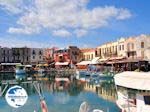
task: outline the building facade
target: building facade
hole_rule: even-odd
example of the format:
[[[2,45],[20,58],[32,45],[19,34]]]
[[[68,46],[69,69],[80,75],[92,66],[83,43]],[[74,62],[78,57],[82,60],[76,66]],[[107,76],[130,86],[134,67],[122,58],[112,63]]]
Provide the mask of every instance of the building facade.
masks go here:
[[[82,60],[85,61],[89,61],[95,58],[97,54],[97,52],[95,48],[84,48],[86,49],[81,49]]]
[[[59,49],[55,47],[51,48],[46,48],[44,52],[44,57],[47,63],[50,63],[54,61],[54,52]]]
[[[137,51],[136,46],[140,46],[138,45],[136,45],[136,37],[130,37],[126,39],[125,42],[125,49],[126,57],[129,58],[136,59],[137,57]]]
[[[29,48],[31,49],[30,58],[30,63],[34,65],[34,64],[45,63],[45,60],[44,55],[45,49],[41,48]]]
[[[137,57],[142,59],[149,60],[150,60],[150,36],[142,35],[141,35],[137,37],[135,41],[136,41],[135,45],[136,44],[135,48],[136,46],[136,51]]]
[[[118,57],[123,57],[129,59],[143,59],[150,60],[150,36],[146,35],[140,35],[140,36],[125,38],[121,38],[118,40],[114,42],[110,42],[97,47],[97,56],[103,59],[107,59],[115,57],[117,58]]]
[[[1,62],[2,63],[9,63],[13,62],[12,52],[11,48],[3,47],[1,49],[1,57],[0,55],[1,59],[0,58]]]
[[[69,46],[68,48],[64,49],[60,49],[55,51],[54,54],[54,58],[55,62],[67,62],[75,64],[80,61],[80,53],[81,55],[80,50],[78,47],[74,46]]]
[[[119,38],[121,39],[117,40],[117,45],[116,43],[117,49],[117,57],[127,57],[126,50],[126,44],[125,46],[126,39],[124,38]]]
[[[14,48],[10,49],[12,50],[12,55],[13,61],[12,62],[16,63],[29,64],[30,64],[30,51],[31,53],[30,48],[24,47],[21,48]]]
[[[97,48],[97,56],[103,59],[108,59],[106,58],[114,57],[118,56],[118,42],[110,42],[105,44],[104,44],[98,47]]]

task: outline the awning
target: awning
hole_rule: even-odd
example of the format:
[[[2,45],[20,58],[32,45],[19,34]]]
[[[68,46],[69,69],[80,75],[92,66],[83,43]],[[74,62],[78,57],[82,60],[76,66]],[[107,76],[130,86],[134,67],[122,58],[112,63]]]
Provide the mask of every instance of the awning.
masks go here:
[[[86,65],[91,64],[91,61],[80,61],[82,62],[75,64],[78,65]]]
[[[69,62],[56,62],[55,65],[58,66],[64,66],[69,65]]]
[[[99,57],[95,57],[91,62],[91,64],[99,64],[100,63],[99,59],[101,58]]]
[[[141,61],[145,62],[145,61],[149,62],[147,60],[139,59],[126,59],[118,61],[118,63],[128,63],[132,62],[132,63]]]
[[[125,57],[112,57],[108,60],[118,60],[125,59]]]
[[[108,58],[103,58],[98,60],[101,62],[103,62],[108,60]]]
[[[32,65],[25,65],[25,67],[32,67]]]
[[[1,65],[21,65],[21,63],[1,63]]]
[[[150,72],[145,73],[147,72],[125,72],[117,74],[114,76],[115,82],[116,85],[124,87],[129,88],[140,90],[150,90]]]

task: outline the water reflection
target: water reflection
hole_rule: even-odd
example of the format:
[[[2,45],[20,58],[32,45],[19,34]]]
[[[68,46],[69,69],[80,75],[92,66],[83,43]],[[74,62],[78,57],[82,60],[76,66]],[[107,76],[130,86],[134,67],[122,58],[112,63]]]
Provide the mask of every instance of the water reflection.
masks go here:
[[[68,83],[64,82],[58,84],[53,78],[50,78],[51,80],[44,81],[40,80],[41,85],[44,92],[44,95],[50,112],[78,112],[80,104],[84,101],[86,101],[90,104],[91,108],[99,108],[105,111],[107,111],[108,108],[109,110],[109,112],[118,112],[119,110],[115,103],[114,103],[116,95],[115,93],[116,93],[114,84],[113,80],[109,80],[101,82],[98,86],[98,84],[87,83],[74,80]],[[41,109],[40,108],[40,104],[39,97],[32,83],[28,84],[24,84],[20,83],[19,85],[25,88],[29,96],[29,98],[26,104],[22,107],[17,109],[13,109],[7,105],[6,101],[5,101],[4,97],[1,98],[0,103],[0,112],[30,112],[36,109],[37,110]],[[9,87],[11,86],[13,85],[9,85]]]
[[[107,100],[115,102],[117,96],[115,87],[114,82],[113,80],[106,80],[102,82],[98,85],[99,84],[96,84],[86,83],[84,87],[84,88],[86,91],[90,91],[95,93],[99,95],[101,97]]]

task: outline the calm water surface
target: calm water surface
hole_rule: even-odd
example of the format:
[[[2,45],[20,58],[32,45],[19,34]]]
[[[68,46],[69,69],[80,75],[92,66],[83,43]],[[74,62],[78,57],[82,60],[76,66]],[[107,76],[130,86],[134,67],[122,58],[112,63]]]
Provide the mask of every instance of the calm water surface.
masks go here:
[[[99,83],[100,86],[98,87],[94,84],[85,83],[78,81],[72,81],[71,83],[67,84],[62,83],[61,86],[57,84],[53,81],[45,81],[41,82],[41,85],[43,89],[45,98],[48,106],[49,112],[78,112],[79,110],[80,104],[84,101],[86,101],[89,105],[91,110],[92,109],[96,108],[104,110],[104,112],[119,112],[119,110],[116,104],[115,105],[115,100],[116,94],[114,84],[112,79],[110,79]],[[22,107],[17,109],[11,108],[7,103],[5,100],[4,96],[0,98],[0,112],[33,112],[34,110],[38,110],[36,111],[40,112],[40,102],[39,97],[33,85],[34,84],[21,84],[21,86],[25,88],[29,96],[27,103]],[[62,87],[63,85],[63,89]]]

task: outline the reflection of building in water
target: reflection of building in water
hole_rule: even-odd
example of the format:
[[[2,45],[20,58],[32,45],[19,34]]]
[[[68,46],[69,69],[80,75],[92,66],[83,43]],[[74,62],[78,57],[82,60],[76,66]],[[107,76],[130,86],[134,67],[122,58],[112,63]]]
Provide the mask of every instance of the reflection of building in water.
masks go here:
[[[97,94],[101,97],[108,100],[113,101],[117,100],[116,99],[116,92],[115,87],[113,88],[109,87],[111,88],[106,88],[101,86],[97,88],[98,93]]]
[[[98,86],[93,84],[86,83],[84,87],[85,92],[86,91],[90,91],[96,93],[101,97],[108,100],[113,101],[115,101],[116,97],[116,91],[115,86],[113,82],[108,82],[106,81],[104,82]]]
[[[85,83],[84,88],[85,91],[97,92],[96,91],[97,86],[93,84],[87,83]]]

